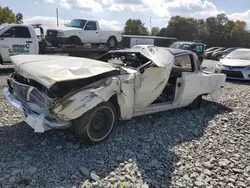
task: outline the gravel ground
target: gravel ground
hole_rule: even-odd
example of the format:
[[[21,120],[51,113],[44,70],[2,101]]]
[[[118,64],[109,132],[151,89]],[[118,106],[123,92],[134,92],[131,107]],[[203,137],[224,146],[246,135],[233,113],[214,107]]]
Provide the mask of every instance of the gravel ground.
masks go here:
[[[20,116],[14,109],[6,105],[2,95],[2,89],[0,85],[0,113],[2,117],[0,121],[0,187],[6,188],[11,187],[25,188],[40,187],[57,188],[82,187],[134,187],[138,188],[157,187],[209,187],[227,187],[250,187],[250,123],[250,97],[249,92],[250,82],[227,82],[221,91],[217,102],[211,102],[210,97],[204,98],[201,110],[189,111],[184,109],[174,110],[147,116],[135,118],[129,121],[119,122],[108,140],[96,146],[88,147],[80,143],[70,131],[49,131],[43,134],[34,133],[30,127],[21,121]]]

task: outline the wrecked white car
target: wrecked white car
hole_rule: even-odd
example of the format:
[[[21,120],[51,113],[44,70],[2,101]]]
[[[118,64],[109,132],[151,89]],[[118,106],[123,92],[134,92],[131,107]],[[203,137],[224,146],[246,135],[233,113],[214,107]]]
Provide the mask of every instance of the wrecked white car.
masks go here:
[[[4,88],[4,92],[6,100],[20,111],[23,116],[24,121],[28,124],[37,132],[43,132],[52,128],[63,128],[72,127],[79,137],[92,143],[97,143],[105,139],[110,133],[117,119],[124,120],[132,119],[132,117],[154,113],[187,106],[193,109],[199,108],[201,103],[202,95],[210,94],[214,99],[227,77],[223,74],[217,74],[201,72],[199,61],[196,54],[190,51],[151,46],[147,45],[139,45],[129,49],[111,51],[95,60],[91,59],[61,56],[35,55],[22,55],[12,56],[11,59],[14,65],[15,71],[8,79],[8,87]]]

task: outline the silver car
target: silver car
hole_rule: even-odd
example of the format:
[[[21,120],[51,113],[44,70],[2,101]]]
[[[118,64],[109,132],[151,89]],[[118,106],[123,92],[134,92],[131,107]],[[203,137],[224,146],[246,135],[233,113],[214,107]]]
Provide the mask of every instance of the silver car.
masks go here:
[[[217,73],[223,73],[227,75],[227,78],[233,79],[246,80],[250,80],[250,49],[244,48],[240,48],[238,49],[237,49],[228,54],[219,61],[216,66],[215,71]]]

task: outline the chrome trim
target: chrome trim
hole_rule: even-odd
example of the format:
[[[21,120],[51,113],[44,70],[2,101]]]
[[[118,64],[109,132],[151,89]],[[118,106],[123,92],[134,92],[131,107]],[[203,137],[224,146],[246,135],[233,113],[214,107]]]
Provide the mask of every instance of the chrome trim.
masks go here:
[[[22,116],[24,121],[32,127],[35,131],[36,132],[44,132],[44,131],[49,129],[50,128],[56,129],[57,128],[67,128],[71,126],[71,122],[60,120],[60,122],[58,121],[50,121],[44,117],[44,114],[40,114],[40,115],[34,113],[33,114],[31,109],[26,109],[23,104],[12,95],[7,87],[5,87],[4,90],[4,96],[9,105],[13,106],[14,107],[20,112]],[[30,119],[31,119],[35,120],[36,124],[32,124],[30,121]]]
[[[30,86],[27,92],[26,99],[28,101],[30,101],[30,93],[33,91],[34,87],[32,86]]]

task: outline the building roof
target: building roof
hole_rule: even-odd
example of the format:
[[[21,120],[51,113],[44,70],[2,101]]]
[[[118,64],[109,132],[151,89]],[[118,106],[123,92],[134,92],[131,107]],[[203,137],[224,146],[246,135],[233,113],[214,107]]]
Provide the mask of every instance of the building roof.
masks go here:
[[[148,36],[136,35],[122,35],[122,37],[129,38],[140,38],[155,39],[160,39],[173,40],[177,40],[177,38],[167,37],[152,36]]]

